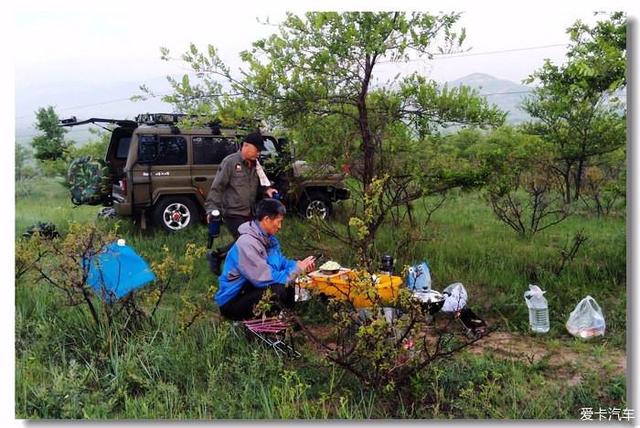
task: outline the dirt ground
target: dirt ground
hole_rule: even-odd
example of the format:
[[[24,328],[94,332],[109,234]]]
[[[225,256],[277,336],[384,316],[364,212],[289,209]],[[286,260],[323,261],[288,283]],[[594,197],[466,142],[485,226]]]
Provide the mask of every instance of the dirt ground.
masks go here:
[[[585,351],[583,352],[575,347],[559,344],[549,345],[544,339],[498,331],[491,334],[481,339],[467,350],[477,355],[483,354],[490,351],[497,356],[521,361],[526,363],[535,364],[546,358],[548,366],[554,369],[558,379],[565,379],[569,385],[574,385],[579,383],[581,379],[582,368],[595,369],[601,371],[603,375],[624,375],[626,368],[626,354],[619,350],[609,350],[602,356],[598,356],[591,352]]]
[[[476,355],[481,355],[491,353],[495,357],[518,361],[527,364],[536,364],[544,360],[549,367],[554,373],[554,377],[558,380],[565,380],[570,387],[580,383],[583,373],[596,371],[605,377],[624,375],[626,370],[626,355],[624,351],[608,347],[594,352],[592,347],[599,346],[596,342],[585,342],[576,346],[569,343],[564,343],[560,340],[550,341],[545,337],[515,334],[502,331],[494,331],[465,349]],[[331,329],[326,326],[316,326],[309,329],[319,338],[326,340],[331,333]],[[332,346],[336,344],[329,342],[324,342]]]

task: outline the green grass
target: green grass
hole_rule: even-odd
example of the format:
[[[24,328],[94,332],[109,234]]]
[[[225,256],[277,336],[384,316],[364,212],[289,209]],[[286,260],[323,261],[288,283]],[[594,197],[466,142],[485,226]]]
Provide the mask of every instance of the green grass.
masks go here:
[[[425,240],[397,249],[401,233],[389,223],[381,228],[377,250],[394,254],[398,266],[424,259],[430,262],[434,288],[441,290],[451,282],[462,281],[469,292],[469,305],[498,329],[524,335],[522,339],[555,352],[569,350],[580,358],[565,368],[543,360],[535,363],[491,353],[482,355],[466,352],[433,365],[417,375],[406,388],[391,394],[363,389],[356,380],[339,369],[324,364],[313,350],[301,343],[302,360],[284,361],[249,339],[229,323],[220,321],[215,310],[183,332],[179,327],[180,297],[202,298],[216,279],[209,272],[205,260],[198,260],[192,282],[166,298],[156,325],[129,336],[108,337],[114,332],[95,331],[89,314],[80,307],[68,307],[57,292],[27,274],[16,283],[16,417],[31,419],[64,418],[112,419],[329,418],[523,418],[578,419],[580,407],[626,407],[625,377],[615,370],[613,356],[625,351],[626,290],[625,219],[575,217],[528,240],[521,239],[497,221],[479,195],[463,194],[446,202],[428,224],[420,226]],[[205,246],[207,229],[202,224],[174,236],[155,230],[140,231],[128,220],[97,220],[98,207],[73,208],[60,182],[40,180],[19,191],[16,203],[16,234],[37,221],[52,221],[63,233],[71,222],[107,222],[148,260],[160,260],[164,245],[178,258],[189,241]],[[285,253],[295,257],[310,254],[312,246],[322,246],[326,256],[350,266],[356,258],[349,249],[313,234],[308,224],[294,216],[287,217],[281,236]],[[588,293],[603,306],[608,329],[605,337],[585,343],[570,336],[563,327],[570,311]],[[537,283],[548,292],[552,328],[548,335],[534,337],[527,330],[527,310],[522,296],[529,283]],[[562,249],[580,229],[589,237],[574,260],[558,277],[552,273]],[[566,373],[582,375],[579,383],[568,384]],[[345,220],[345,210],[337,208],[336,219]],[[425,214],[416,208],[418,222],[424,221]],[[221,242],[231,239],[224,231]]]

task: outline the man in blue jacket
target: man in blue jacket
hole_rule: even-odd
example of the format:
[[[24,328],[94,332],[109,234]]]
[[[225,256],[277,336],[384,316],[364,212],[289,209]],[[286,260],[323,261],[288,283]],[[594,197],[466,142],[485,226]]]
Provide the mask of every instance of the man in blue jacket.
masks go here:
[[[256,207],[256,219],[242,224],[237,228],[240,236],[228,252],[219,281],[219,288],[215,296],[215,300],[223,316],[233,320],[242,320],[254,317],[253,310],[267,289],[271,290],[276,299],[276,303],[281,307],[291,308],[294,303],[295,290],[291,283],[298,275],[315,269],[315,261],[312,255],[301,261],[289,260],[282,254],[279,241],[275,236],[280,229],[286,212],[284,205],[276,199],[262,199]]]

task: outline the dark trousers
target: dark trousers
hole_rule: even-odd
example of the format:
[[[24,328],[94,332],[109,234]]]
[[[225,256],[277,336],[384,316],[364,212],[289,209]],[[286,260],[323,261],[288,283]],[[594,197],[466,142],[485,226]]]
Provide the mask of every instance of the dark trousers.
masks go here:
[[[238,216],[224,216],[223,221],[227,228],[233,236],[234,241],[238,239],[239,235],[238,230],[239,226],[244,223],[253,219],[252,217]]]
[[[240,225],[248,221],[252,220],[252,217],[236,216],[223,216],[223,222],[231,234],[232,234],[233,240],[232,242],[225,246],[217,249],[216,253],[219,258],[224,258],[231,247],[239,237],[238,229]]]
[[[295,299],[295,290],[293,286],[287,286],[280,284],[273,284],[263,288],[254,287],[251,283],[247,282],[242,288],[239,294],[219,308],[221,313],[226,318],[232,320],[244,320],[254,318],[253,309],[260,300],[268,288],[273,292],[273,300],[272,309],[268,315],[272,316],[278,313],[282,308],[293,308]]]

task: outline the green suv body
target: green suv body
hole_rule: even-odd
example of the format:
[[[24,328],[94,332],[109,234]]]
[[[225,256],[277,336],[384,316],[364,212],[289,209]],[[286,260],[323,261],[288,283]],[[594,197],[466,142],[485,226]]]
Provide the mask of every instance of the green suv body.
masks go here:
[[[147,114],[138,116],[135,120],[90,119],[79,123],[74,118],[62,121],[62,126],[72,126],[90,123],[108,122],[114,125],[110,142],[105,158],[111,174],[111,194],[103,196],[104,205],[113,205],[117,216],[134,216],[144,228],[149,220],[168,231],[178,231],[205,219],[204,203],[220,163],[226,156],[239,150],[242,138],[247,132],[243,130],[222,129],[217,125],[185,129],[177,127],[181,115],[171,114]],[[286,140],[263,133],[266,150],[262,152],[260,158],[265,170],[287,206],[298,211],[307,218],[318,216],[324,218],[331,214],[333,202],[349,198],[342,174],[330,173],[312,174],[304,161],[294,161]]]

